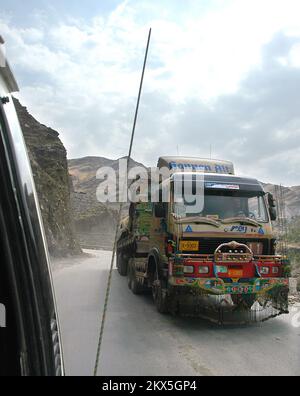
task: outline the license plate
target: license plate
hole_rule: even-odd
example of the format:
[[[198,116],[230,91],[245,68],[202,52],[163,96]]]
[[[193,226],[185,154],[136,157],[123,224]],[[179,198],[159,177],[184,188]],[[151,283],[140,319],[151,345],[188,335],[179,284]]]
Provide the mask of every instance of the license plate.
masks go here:
[[[180,241],[180,251],[198,251],[199,249],[199,241]]]
[[[228,272],[229,277],[237,278],[242,277],[243,277],[243,270],[231,269],[229,269]]]

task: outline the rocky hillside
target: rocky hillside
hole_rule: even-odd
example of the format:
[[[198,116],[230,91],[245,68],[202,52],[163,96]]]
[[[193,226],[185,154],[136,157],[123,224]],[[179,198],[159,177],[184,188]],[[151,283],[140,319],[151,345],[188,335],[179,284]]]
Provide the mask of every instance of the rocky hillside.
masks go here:
[[[102,167],[108,167],[112,168],[118,172],[118,168],[119,164],[118,160],[113,160],[102,157],[86,157],[82,158],[68,160],[69,170],[73,185],[73,190],[71,193],[72,204],[75,215],[75,225],[76,233],[83,247],[90,248],[95,248],[112,249],[117,221],[119,203],[109,203],[105,204],[97,201],[96,194],[97,188],[101,182],[96,177],[97,170]],[[130,162],[130,168],[134,166],[143,166],[132,160]],[[124,211],[125,213],[128,205],[124,205]]]
[[[15,105],[25,140],[28,151],[40,205],[50,254],[57,256],[77,254],[82,252],[80,246],[76,238],[72,221],[73,215],[71,211],[70,194],[70,189],[72,186],[68,172],[68,168],[65,148],[59,138],[59,133],[52,129],[41,124],[29,114],[26,108],[22,106],[18,100],[14,99]]]
[[[285,186],[282,187],[283,193],[283,197],[285,202],[287,219],[290,221],[298,217],[300,217],[300,186],[284,187]],[[264,184],[264,186],[265,190],[270,192],[275,195],[275,185],[271,184]]]

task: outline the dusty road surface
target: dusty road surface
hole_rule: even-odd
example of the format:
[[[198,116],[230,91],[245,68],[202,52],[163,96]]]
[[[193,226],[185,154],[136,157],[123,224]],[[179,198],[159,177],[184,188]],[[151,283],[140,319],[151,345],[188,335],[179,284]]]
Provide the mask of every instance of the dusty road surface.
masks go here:
[[[99,370],[98,375],[251,375],[300,375],[300,306],[291,313],[268,321],[264,323],[247,326],[221,327],[199,319],[188,319],[162,315],[157,312],[150,295],[142,296],[134,296],[127,287],[126,278],[122,277],[114,270]],[[111,253],[100,251],[88,251],[89,256],[64,259],[59,261],[53,261],[53,274],[63,339],[67,375],[92,375],[99,329]]]

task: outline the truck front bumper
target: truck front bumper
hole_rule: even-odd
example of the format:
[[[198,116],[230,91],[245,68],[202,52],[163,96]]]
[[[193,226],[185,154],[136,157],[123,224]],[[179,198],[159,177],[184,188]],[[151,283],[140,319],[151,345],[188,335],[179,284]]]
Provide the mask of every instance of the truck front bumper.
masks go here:
[[[204,278],[182,277],[174,277],[169,278],[169,289],[181,289],[181,292],[197,292],[200,294],[219,295],[232,294],[255,294],[262,295],[271,294],[276,291],[279,292],[283,291],[288,293],[289,282],[289,278],[259,278],[241,279],[237,282],[225,280],[221,278]]]
[[[200,278],[172,277],[169,279],[168,294],[167,292],[171,312],[184,314],[199,315],[210,320],[226,323],[236,322],[243,323],[248,322],[253,320],[258,321],[266,320],[267,318],[276,316],[283,313],[288,313],[288,302],[289,278],[256,278],[240,280],[239,282],[229,282],[219,278]]]

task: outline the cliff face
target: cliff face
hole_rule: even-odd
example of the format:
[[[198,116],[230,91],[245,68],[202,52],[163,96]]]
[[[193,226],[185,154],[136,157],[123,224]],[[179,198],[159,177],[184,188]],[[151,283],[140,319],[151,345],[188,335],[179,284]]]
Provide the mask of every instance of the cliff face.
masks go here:
[[[59,133],[52,129],[41,124],[30,115],[25,107],[24,108],[16,98],[14,101],[15,105],[25,140],[28,151],[38,196],[46,234],[50,254],[58,256],[73,254],[77,254],[81,252],[80,246],[76,239],[72,222],[73,217],[71,212],[70,193],[71,183],[68,172],[68,168],[65,148],[59,138]]]

